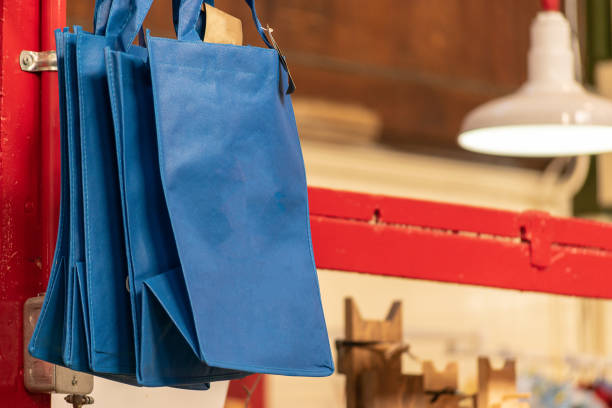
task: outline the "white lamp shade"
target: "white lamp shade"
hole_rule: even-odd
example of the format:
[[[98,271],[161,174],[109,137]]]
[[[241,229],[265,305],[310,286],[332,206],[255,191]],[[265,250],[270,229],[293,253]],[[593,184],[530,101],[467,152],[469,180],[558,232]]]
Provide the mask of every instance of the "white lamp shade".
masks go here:
[[[457,142],[465,149],[487,154],[532,157],[565,156],[600,153],[612,151],[612,102],[588,92],[574,79],[573,56],[570,45],[570,34],[568,22],[559,12],[540,12],[532,26],[532,44],[529,55],[529,79],[517,92],[481,105],[468,114],[463,123]]]
[[[550,92],[530,91],[525,87],[513,94],[487,103],[475,109],[464,120],[458,142],[465,149],[487,154],[533,157],[562,156],[593,154],[612,151],[612,102],[589,93],[580,88],[567,91]]]

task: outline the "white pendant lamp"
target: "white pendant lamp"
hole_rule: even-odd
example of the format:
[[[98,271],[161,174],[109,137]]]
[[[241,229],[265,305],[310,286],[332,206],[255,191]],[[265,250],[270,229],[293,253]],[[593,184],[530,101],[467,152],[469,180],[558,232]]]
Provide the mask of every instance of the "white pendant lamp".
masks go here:
[[[513,94],[488,102],[471,111],[464,120],[458,140],[459,145],[465,149],[481,153],[508,156],[539,157],[568,156],[603,153],[612,151],[612,101],[603,98],[586,91],[575,79],[574,58],[571,46],[571,31],[568,21],[558,10],[558,1],[542,1],[544,11],[539,12],[531,26],[531,45],[528,56],[528,78],[526,83]]]

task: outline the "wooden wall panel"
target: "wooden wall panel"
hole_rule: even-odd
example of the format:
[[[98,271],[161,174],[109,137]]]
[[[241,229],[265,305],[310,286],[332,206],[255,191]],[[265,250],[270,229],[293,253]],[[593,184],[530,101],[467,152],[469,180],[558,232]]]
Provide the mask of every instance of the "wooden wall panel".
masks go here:
[[[436,146],[456,150],[455,139],[463,116],[472,108],[485,101],[513,90],[524,82],[530,23],[539,8],[539,2],[532,0],[495,1],[485,0],[256,0],[262,24],[269,23],[275,30],[276,38],[286,53],[298,87],[297,96],[311,96],[362,104],[380,113],[384,121],[384,141],[395,145],[414,146]],[[250,19],[249,10],[242,0],[216,0],[217,6],[243,19],[246,43],[261,45]],[[146,24],[155,34],[171,36],[170,0],[157,0]],[[91,6],[79,0],[69,0],[69,19],[85,24],[89,23]]]

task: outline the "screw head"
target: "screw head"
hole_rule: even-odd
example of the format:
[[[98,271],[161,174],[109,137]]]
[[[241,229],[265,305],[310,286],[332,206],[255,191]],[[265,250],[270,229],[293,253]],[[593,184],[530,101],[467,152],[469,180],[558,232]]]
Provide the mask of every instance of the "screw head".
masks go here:
[[[32,56],[28,54],[25,54],[22,59],[22,63],[27,66],[31,65],[33,61]]]

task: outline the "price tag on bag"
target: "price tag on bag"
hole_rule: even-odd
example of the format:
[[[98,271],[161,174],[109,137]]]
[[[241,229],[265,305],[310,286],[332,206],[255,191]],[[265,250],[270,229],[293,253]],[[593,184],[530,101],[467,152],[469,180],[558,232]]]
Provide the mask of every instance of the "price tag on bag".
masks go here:
[[[239,45],[243,45],[243,38],[242,23],[240,19],[218,9],[204,2],[203,7],[206,18],[206,24],[203,42]]]

